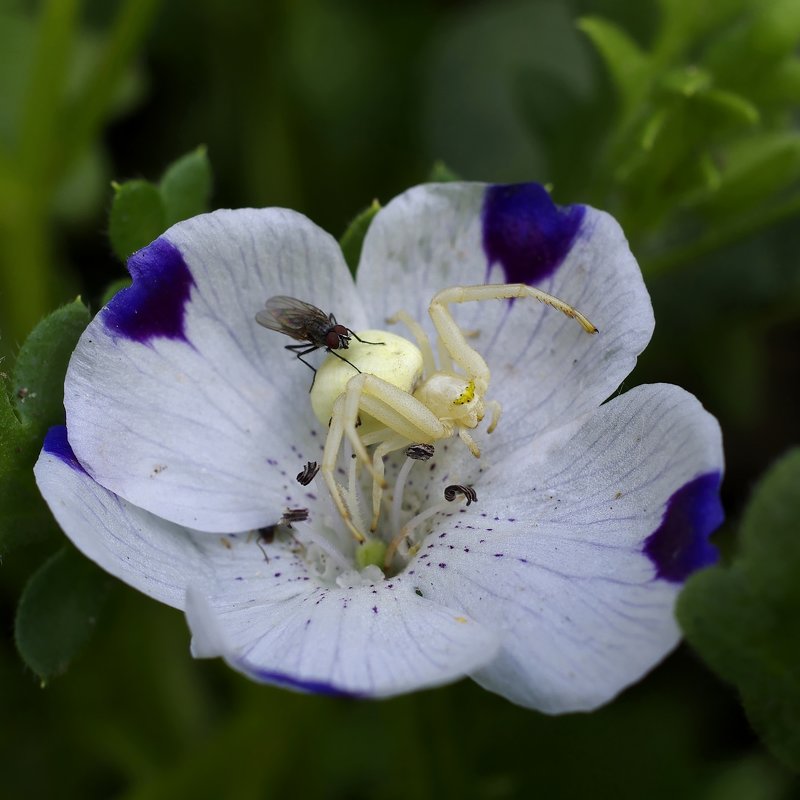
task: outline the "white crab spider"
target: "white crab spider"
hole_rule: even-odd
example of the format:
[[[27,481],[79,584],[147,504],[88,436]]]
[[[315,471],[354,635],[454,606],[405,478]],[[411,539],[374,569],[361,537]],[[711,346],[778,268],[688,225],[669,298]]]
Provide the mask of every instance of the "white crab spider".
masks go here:
[[[428,311],[439,338],[440,366],[438,370],[431,345],[422,327],[401,310],[386,322],[402,322],[410,329],[419,347],[394,334],[373,330],[359,332],[360,338],[383,344],[379,347],[366,343],[351,345],[348,356],[352,365],[330,356],[318,371],[310,399],[320,422],[329,425],[320,472],[342,519],[359,544],[367,540],[355,523],[341,486],[336,481],[335,472],[344,439],[348,440],[357,459],[370,471],[373,480],[371,532],[377,528],[385,482],[383,460],[389,453],[416,443],[432,444],[457,434],[475,457],[481,454],[469,431],[477,427],[488,411],[492,418],[486,432],[491,433],[499,421],[501,410],[499,402],[485,399],[490,384],[490,370],[484,359],[469,343],[448,309],[448,304],[495,299],[534,298],[577,320],[587,333],[596,334],[597,328],[578,311],[556,297],[524,284],[488,284],[443,289],[432,298]],[[365,448],[377,444],[371,458]],[[361,372],[352,374],[355,363]]]

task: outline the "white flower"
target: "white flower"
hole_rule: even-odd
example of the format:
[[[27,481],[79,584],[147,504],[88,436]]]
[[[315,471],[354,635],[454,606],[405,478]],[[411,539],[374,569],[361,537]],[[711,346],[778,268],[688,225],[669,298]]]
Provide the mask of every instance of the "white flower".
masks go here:
[[[105,569],[150,596],[186,611],[196,656],[220,656],[254,679],[308,691],[383,697],[451,681],[466,675],[517,703],[552,713],[596,708],[641,676],[674,647],[679,637],[672,606],[684,578],[716,557],[707,537],[721,521],[718,491],[723,464],[719,427],[693,396],[672,385],[644,385],[609,400],[652,336],[653,313],[639,270],[617,223],[609,215],[584,206],[555,207],[542,187],[447,184],[414,187],[380,211],[368,231],[355,284],[334,239],[298,213],[280,209],[220,211],[181,222],[129,260],[134,286],[118,294],[86,329],[72,358],[65,383],[66,427],[51,430],[35,470],[40,489],[61,526],[79,549]],[[528,300],[471,303],[454,308],[454,315],[492,369],[489,396],[504,406],[500,425],[490,437],[482,425],[474,432],[483,456],[475,460],[457,438],[437,443],[433,460],[415,465],[405,484],[403,520],[443,501],[443,488],[454,483],[474,486],[478,501],[427,517],[401,571],[386,578],[374,565],[359,571],[320,478],[305,487],[294,478],[308,461],[319,460],[326,433],[308,403],[311,372],[282,348],[289,340],[256,324],[253,317],[271,295],[288,295],[315,304],[355,331],[386,327],[385,318],[403,309],[433,334],[426,307],[436,292],[451,285],[524,281],[558,296],[585,313],[601,330],[594,338],[554,310]],[[293,508],[309,509],[309,519],[278,528],[268,544],[252,531],[278,523]],[[399,459],[386,463],[389,485],[398,479]],[[392,513],[385,513],[378,533],[390,539]]]

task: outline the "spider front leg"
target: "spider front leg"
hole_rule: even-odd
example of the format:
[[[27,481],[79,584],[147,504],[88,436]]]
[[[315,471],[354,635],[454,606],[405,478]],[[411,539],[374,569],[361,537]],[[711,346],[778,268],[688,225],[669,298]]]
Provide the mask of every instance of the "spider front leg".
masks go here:
[[[362,544],[366,537],[355,525],[335,476],[335,471],[343,439],[347,437],[356,456],[368,470],[373,478],[373,516],[375,507],[379,508],[385,482],[382,476],[382,455],[409,443],[432,442],[452,435],[453,427],[441,421],[424,405],[406,392],[374,375],[362,373],[351,378],[344,393],[334,402],[329,430],[324,449],[320,472],[343,520],[357,541]],[[372,416],[388,429],[386,437],[378,446],[381,467],[377,471],[357,430],[356,424],[359,414]]]
[[[475,381],[478,390],[482,395],[488,386],[489,378],[488,366],[480,354],[467,344],[465,336],[453,318],[447,306],[451,303],[459,303],[497,299],[512,299],[530,297],[548,305],[579,322],[586,332],[592,334],[597,333],[598,329],[581,313],[574,308],[558,298],[525,284],[488,284],[460,287],[451,287],[438,292],[430,302],[429,313],[444,346],[456,364],[462,368],[468,377]]]

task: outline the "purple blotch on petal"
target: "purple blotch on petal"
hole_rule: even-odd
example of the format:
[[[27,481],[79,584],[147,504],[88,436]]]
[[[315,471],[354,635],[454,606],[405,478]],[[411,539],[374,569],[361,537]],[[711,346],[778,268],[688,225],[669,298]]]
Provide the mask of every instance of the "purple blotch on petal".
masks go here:
[[[175,339],[185,339],[184,328],[184,314],[194,281],[193,277],[179,250],[165,239],[160,238],[130,256],[127,266],[133,280],[132,286],[119,292],[101,313],[104,326],[114,336],[122,336],[143,344],[156,337]]]
[[[552,275],[562,263],[571,249],[584,217],[586,208],[582,205],[556,206],[544,186],[534,183],[490,186],[486,191],[482,210],[483,246],[488,261],[487,280],[492,267],[499,263],[505,274],[505,282],[535,284]]]
[[[269,683],[307,693],[358,699],[365,696],[361,694],[346,691],[324,682],[299,679],[283,673],[258,668],[246,661],[242,660],[234,664],[259,682]]]
[[[63,424],[49,428],[43,443],[43,451],[57,457],[64,463],[75,471],[87,474],[85,470],[76,457],[69,443],[67,435],[67,429]]]
[[[682,582],[694,571],[718,561],[718,550],[709,542],[709,537],[723,522],[724,514],[719,495],[721,476],[719,472],[715,471],[701,475],[685,484],[668,499],[660,527],[645,540],[644,551],[656,567],[656,577],[673,582]]]

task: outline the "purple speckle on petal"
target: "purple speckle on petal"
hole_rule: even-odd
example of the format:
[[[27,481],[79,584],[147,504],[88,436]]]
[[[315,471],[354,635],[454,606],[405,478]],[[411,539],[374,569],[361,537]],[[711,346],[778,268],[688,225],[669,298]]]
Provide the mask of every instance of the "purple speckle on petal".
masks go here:
[[[538,183],[496,185],[488,188],[485,195],[482,214],[483,232],[483,245],[489,264],[487,274],[495,264],[499,264],[505,273],[504,282],[534,284],[553,274],[570,251],[584,217],[586,206],[574,205],[560,207],[554,204],[545,188]]]
[[[160,238],[130,256],[127,266],[133,280],[132,286],[118,293],[101,313],[104,325],[112,336],[122,336],[143,344],[154,338],[185,339],[184,326],[184,314],[194,281],[192,274],[178,249],[165,239]]]
[[[86,474],[85,470],[76,457],[68,441],[66,427],[62,425],[50,427],[45,437],[43,444],[43,451],[47,453],[55,456],[72,469],[78,472]]]
[[[717,549],[709,542],[709,537],[723,521],[724,515],[719,496],[721,474],[715,471],[701,475],[682,486],[668,499],[660,527],[645,540],[644,551],[656,567],[656,577],[673,582],[683,582],[693,571],[717,562],[718,557]]]

